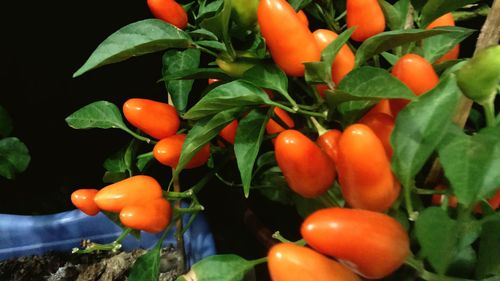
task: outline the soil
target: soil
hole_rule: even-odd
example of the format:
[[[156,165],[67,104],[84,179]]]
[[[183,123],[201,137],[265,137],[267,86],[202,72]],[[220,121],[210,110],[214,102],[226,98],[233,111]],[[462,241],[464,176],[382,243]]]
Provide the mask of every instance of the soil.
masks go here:
[[[0,280],[5,281],[115,281],[128,281],[127,277],[136,259],[146,252],[142,249],[137,249],[129,252],[119,251],[115,253],[111,252],[107,252],[83,254],[73,254],[69,252],[51,252],[41,256],[21,257],[0,262]],[[174,281],[178,276],[176,268],[176,250],[171,246],[162,249],[160,264],[160,281]]]

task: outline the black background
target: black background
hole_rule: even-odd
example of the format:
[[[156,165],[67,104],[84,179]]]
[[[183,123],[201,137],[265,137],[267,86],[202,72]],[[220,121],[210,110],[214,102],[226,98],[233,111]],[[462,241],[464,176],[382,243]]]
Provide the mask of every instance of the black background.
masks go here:
[[[21,139],[29,148],[32,159],[28,169],[13,181],[0,179],[0,213],[23,214],[47,214],[74,209],[68,197],[73,190],[86,187],[97,188],[104,186],[101,180],[104,172],[102,165],[105,158],[130,141],[129,135],[119,130],[74,130],[65,123],[64,118],[85,105],[98,100],[107,100],[120,106],[129,97],[141,97],[166,100],[166,92],[163,85],[157,82],[161,71],[161,52],[138,57],[91,71],[78,78],[72,78],[72,74],[82,65],[91,53],[106,37],[125,25],[151,16],[145,1],[89,0],[81,1],[2,1],[1,16],[1,47],[0,103],[12,116],[14,128],[12,135]],[[219,253],[235,253],[249,259],[263,257],[266,253],[266,248],[244,224],[244,214],[250,207],[271,231],[279,230],[294,240],[300,220],[293,210],[273,204],[257,196],[245,201],[239,191],[229,191],[218,182],[214,182],[199,195],[206,208],[206,216],[214,233]],[[477,37],[477,32],[462,44],[461,56],[470,56]],[[478,29],[481,20],[464,22],[459,25]],[[265,277],[264,267],[259,267],[258,273]],[[205,171],[200,169],[194,179]]]

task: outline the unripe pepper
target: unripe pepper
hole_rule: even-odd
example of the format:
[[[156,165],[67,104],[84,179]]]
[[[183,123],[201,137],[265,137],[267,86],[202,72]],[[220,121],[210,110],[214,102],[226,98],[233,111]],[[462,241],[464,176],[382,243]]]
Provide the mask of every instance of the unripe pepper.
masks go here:
[[[236,59],[236,60],[232,62],[224,60],[223,58],[219,57],[215,61],[219,68],[223,70],[224,72],[232,77],[241,77],[248,70],[256,65],[256,63],[252,62],[242,59]]]
[[[148,99],[138,98],[130,98],[123,105],[123,113],[128,122],[150,136],[157,139],[161,139],[175,134],[180,126],[180,119],[175,107],[166,103],[156,101]]]
[[[500,81],[500,45],[496,45],[481,50],[478,52],[459,69],[457,73],[457,79],[458,85],[465,96],[482,105],[492,102],[497,92],[497,88]]]
[[[180,157],[183,145],[187,135],[185,134],[177,134],[172,136],[165,138],[161,140],[154,146],[153,151],[153,155],[155,159],[164,165],[168,166],[172,168],[176,168]],[[186,165],[184,168],[189,169],[199,167],[205,164],[210,156],[210,144],[207,143]]]
[[[410,252],[408,234],[398,221],[386,214],[365,210],[341,208],[326,208],[314,212],[305,219],[301,227],[301,234],[307,244],[317,251],[326,255],[334,257],[353,271],[369,279],[379,279],[391,274],[401,266]]]
[[[268,267],[271,278],[274,281],[358,281],[362,280],[357,275],[347,268],[339,263],[307,247],[296,245],[292,243],[280,243],[271,247],[268,253]]]
[[[317,145],[311,140],[300,132],[296,130],[285,130],[278,135],[275,142],[275,156],[278,164],[290,188],[303,197],[308,198],[314,198],[319,196],[328,190],[334,182],[336,177],[335,165],[328,155]]]
[[[348,45],[344,44],[339,51],[335,57],[331,69],[332,75],[332,79],[335,84],[339,84],[343,77],[348,73],[354,68],[355,61],[355,57]],[[325,48],[339,36],[336,33],[330,30],[326,29],[318,29],[313,32],[313,34],[317,44],[322,52]]]
[[[384,31],[385,29],[385,17],[381,8],[377,0],[347,0],[346,7],[346,15],[347,27],[350,28],[354,26],[356,27],[351,37],[355,41],[361,42],[368,38]]]
[[[94,216],[98,214],[100,210],[98,206],[95,204],[94,199],[95,195],[98,193],[98,189],[78,189],[71,194],[71,200],[74,206],[81,210],[84,213],[90,216]]]
[[[233,20],[239,25],[243,27],[248,29],[252,28],[256,25],[257,21],[257,11],[259,0],[231,0],[232,16]]]
[[[147,0],[147,3],[150,10],[155,17],[171,24],[181,29],[183,29],[187,26],[188,18],[187,14],[183,7],[175,1],[171,0]]]
[[[332,129],[320,135],[316,141],[316,142],[328,155],[333,161],[335,163],[337,163],[338,159],[338,142],[340,139],[342,132],[336,129]]]
[[[99,191],[94,198],[94,201],[99,208],[103,210],[116,213],[121,211],[124,207],[129,205],[144,204],[149,202],[154,199],[161,198],[162,196],[162,189],[159,183],[153,177],[145,175],[136,175],[109,185],[99,190]]]
[[[298,18],[297,14],[293,8],[287,1],[281,0],[261,0],[257,12],[260,30],[263,37],[274,61],[288,76],[303,76],[305,68],[303,62],[315,62],[320,60],[320,52],[312,34],[306,25]]]
[[[427,26],[426,30],[434,29],[432,28],[443,26],[455,26],[455,22],[452,13],[448,13],[436,19]],[[441,63],[448,60],[454,60],[458,58],[460,50],[460,47],[458,43],[454,48],[437,60],[436,59],[435,63]]]
[[[163,198],[157,198],[145,203],[139,204],[133,204],[125,206],[120,212],[119,217],[122,224],[130,228],[151,233],[158,233],[164,230],[170,222],[171,218],[171,207],[169,202]]]
[[[338,160],[336,164],[341,190],[344,198],[350,207],[382,212],[390,208],[399,195],[400,189],[400,185],[393,174],[391,168],[391,164],[381,141],[369,126],[359,123],[348,126],[343,132],[338,143]]]
[[[383,145],[389,159],[391,159],[393,154],[393,150],[390,141],[393,130],[395,126],[395,121],[393,117],[385,113],[379,112],[374,112],[364,115],[359,121],[359,123],[364,124],[371,128],[373,131],[381,141]]]
[[[394,66],[390,73],[406,85],[415,95],[419,96],[434,88],[439,83],[439,77],[434,70],[430,63],[422,57],[416,54],[406,54],[399,59]],[[391,109],[394,117],[410,102],[404,99],[391,99]]]

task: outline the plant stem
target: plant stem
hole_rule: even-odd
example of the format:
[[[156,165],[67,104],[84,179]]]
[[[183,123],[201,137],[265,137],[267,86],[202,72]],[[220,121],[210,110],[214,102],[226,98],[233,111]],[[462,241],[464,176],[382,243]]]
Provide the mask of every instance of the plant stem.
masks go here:
[[[144,153],[137,156],[137,159],[140,159],[153,157],[153,153],[152,151],[150,152]]]
[[[149,144],[155,144],[156,142],[146,137],[142,136],[127,128],[121,128],[125,131],[137,139],[145,142]]]
[[[113,243],[120,244],[132,230],[131,228],[126,228],[122,233]]]
[[[182,216],[179,216],[179,217],[176,222],[176,232],[177,252],[178,256],[177,271],[179,275],[184,273],[185,269],[185,260],[184,241],[182,233],[183,233],[183,227]],[[173,180],[174,192],[179,192],[180,194],[180,185],[179,178],[175,177]],[[181,202],[177,201],[176,203],[175,201],[175,208],[179,209],[181,206],[180,207]]]
[[[267,257],[263,257],[258,259],[252,260],[250,261],[253,265],[254,266],[267,262],[268,258]]]
[[[328,130],[324,128],[316,119],[317,118],[311,117],[310,118],[310,119],[314,125],[317,131],[319,136],[320,136],[326,133],[327,131]]]
[[[439,275],[428,271],[424,269],[423,263],[415,258],[413,255],[409,255],[405,261],[405,264],[416,270],[417,274],[418,272],[419,277],[427,281],[472,281],[474,280],[467,279],[457,278]]]
[[[496,125],[495,109],[494,100],[482,104],[482,108],[483,107],[486,119],[486,126],[489,127],[495,127]]]
[[[417,217],[418,217],[418,213],[414,211],[412,200],[411,198],[412,190],[414,186],[408,186],[404,185],[403,188],[405,205],[408,213],[408,217],[410,221],[416,221]]]
[[[218,56],[218,54],[204,47],[197,44],[195,43],[197,42],[193,42],[195,47],[196,48],[202,51],[215,57],[216,59]]]
[[[326,117],[324,113],[320,113],[318,112],[305,110],[298,108],[298,110],[294,111],[294,110],[282,104],[274,102],[272,102],[271,105],[278,107],[288,112],[293,113],[300,113],[305,115],[319,117],[325,119],[326,119]]]

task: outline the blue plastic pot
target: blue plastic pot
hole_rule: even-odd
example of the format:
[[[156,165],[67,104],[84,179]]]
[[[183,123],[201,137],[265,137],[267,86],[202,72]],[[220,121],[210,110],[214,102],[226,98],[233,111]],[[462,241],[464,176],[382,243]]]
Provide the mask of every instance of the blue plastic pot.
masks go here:
[[[111,243],[122,233],[122,229],[101,213],[95,216],[88,216],[77,209],[75,210],[49,215],[32,216],[0,214],[0,261],[21,256],[42,255],[50,251],[71,251],[74,247],[79,247],[82,240],[87,239],[99,243]],[[199,214],[192,225],[184,235],[186,256],[189,266],[201,259],[216,253],[213,237],[202,214]],[[122,249],[127,251],[138,248],[146,249],[155,245],[161,234],[156,235],[142,232],[139,240],[129,234],[123,241]],[[164,241],[164,245],[175,244],[174,232],[171,232]]]

